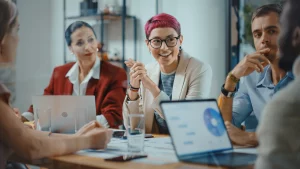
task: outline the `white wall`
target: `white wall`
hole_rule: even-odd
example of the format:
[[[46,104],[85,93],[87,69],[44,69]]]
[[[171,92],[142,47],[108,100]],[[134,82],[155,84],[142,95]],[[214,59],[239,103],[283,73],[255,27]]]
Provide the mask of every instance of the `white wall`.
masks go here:
[[[65,46],[63,24],[63,0],[19,0],[17,5],[19,9],[21,29],[20,30],[20,41],[18,50],[16,70],[17,74],[17,81],[16,90],[17,94],[16,101],[14,106],[19,107],[23,112],[27,109],[31,102],[31,95],[42,94],[44,89],[48,83],[53,69],[55,66],[63,64],[63,49]],[[219,89],[225,77],[225,2],[218,0],[160,0],[161,5],[160,10],[173,15],[178,19],[182,27],[182,33],[184,37],[183,49],[187,52],[198,59],[210,64],[213,70],[213,79],[211,96],[216,97],[219,93]],[[145,37],[144,32],[144,25],[149,18],[155,14],[155,0],[127,0],[127,11],[129,15],[135,15],[138,19],[138,27],[137,59],[145,64],[154,61],[147,48],[144,42]],[[116,48],[121,50],[121,22],[113,22],[106,26],[106,33],[109,38],[108,50],[112,52]],[[133,57],[133,37],[132,22],[128,21],[126,28],[126,58]],[[68,9],[67,14],[73,16],[79,14],[79,0],[68,0]],[[101,4],[112,1],[109,0],[98,0]],[[121,5],[122,0],[116,0]]]
[[[24,112],[29,106],[31,102],[31,96],[35,94],[42,94],[43,88],[48,84],[52,69],[60,60],[60,56],[55,54],[58,49],[54,47],[52,39],[52,35],[56,36],[52,30],[52,26],[54,26],[52,20],[53,17],[51,9],[51,0],[19,0],[17,4],[19,11],[20,30],[19,35],[20,35],[20,39],[17,57],[16,62],[16,78],[17,76],[16,85],[16,99],[15,106],[20,108]]]

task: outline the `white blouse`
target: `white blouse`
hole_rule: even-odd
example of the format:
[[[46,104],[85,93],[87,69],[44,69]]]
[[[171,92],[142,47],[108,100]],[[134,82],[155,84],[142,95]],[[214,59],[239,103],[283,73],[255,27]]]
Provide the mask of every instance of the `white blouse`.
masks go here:
[[[92,68],[89,72],[87,76],[85,78],[80,84],[79,81],[79,65],[78,61],[76,62],[68,72],[66,75],[66,77],[68,77],[70,81],[73,85],[73,91],[72,95],[74,96],[78,96],[85,95],[88,83],[91,78],[98,79],[100,79],[100,60],[97,56],[96,59],[96,60]],[[96,118],[99,123],[104,127],[108,128],[110,127],[107,120],[106,119],[103,115],[98,115]]]

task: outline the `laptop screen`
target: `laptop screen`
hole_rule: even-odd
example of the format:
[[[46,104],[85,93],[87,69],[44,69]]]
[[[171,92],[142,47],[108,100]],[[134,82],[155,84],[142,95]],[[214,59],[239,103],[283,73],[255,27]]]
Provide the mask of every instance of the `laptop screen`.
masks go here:
[[[184,101],[166,102],[162,102],[161,105],[174,145],[178,156],[183,156],[221,150],[226,150],[232,148],[222,117],[218,108],[216,100],[212,99],[213,100],[198,100]]]
[[[95,96],[91,95],[87,96],[83,96],[51,95],[33,96],[32,100],[34,111],[34,117],[35,121],[39,120],[39,125],[38,129],[42,130],[46,129],[47,130],[51,129],[51,132],[56,133],[62,133],[69,134],[73,133],[78,129],[85,125],[87,123],[93,120],[96,120],[96,115]]]

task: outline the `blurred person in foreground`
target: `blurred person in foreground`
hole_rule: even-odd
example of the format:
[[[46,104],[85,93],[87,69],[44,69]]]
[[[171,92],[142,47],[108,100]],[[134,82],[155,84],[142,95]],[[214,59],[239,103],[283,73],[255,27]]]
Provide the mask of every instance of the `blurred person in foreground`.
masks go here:
[[[13,154],[28,160],[40,159],[46,157],[57,156],[72,153],[82,149],[86,149],[90,148],[101,149],[105,148],[111,137],[113,131],[101,128],[100,124],[94,121],[81,128],[76,134],[70,135],[56,134],[49,132],[36,131],[28,128],[15,116],[15,113],[8,103],[10,95],[9,91],[1,82],[1,76],[0,78],[0,111],[1,115],[0,122],[0,168],[9,168],[7,161],[9,157]],[[18,13],[15,4],[9,0],[0,0],[0,63],[7,63],[14,62],[19,39],[18,32],[19,28]]]
[[[279,66],[286,71],[292,70],[295,76],[295,80],[288,86],[277,94],[267,105],[264,110],[261,123],[259,125],[257,133],[259,142],[258,153],[258,157],[255,168],[258,169],[300,169],[300,56],[300,19],[299,15],[300,7],[300,0],[287,0],[284,6],[282,15],[280,19],[281,25],[281,32],[279,37],[280,57]]]

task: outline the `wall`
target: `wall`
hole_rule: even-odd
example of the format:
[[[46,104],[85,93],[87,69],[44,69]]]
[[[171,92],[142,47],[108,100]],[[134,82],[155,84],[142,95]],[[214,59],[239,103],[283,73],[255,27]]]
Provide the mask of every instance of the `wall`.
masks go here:
[[[20,33],[19,31],[20,40],[19,44],[17,57],[16,62],[16,78],[17,76],[16,85],[16,99],[15,106],[20,108],[21,111],[25,111],[29,106],[31,102],[31,96],[37,94],[42,94],[43,88],[48,84],[52,69],[57,63],[61,60],[59,55],[56,55],[58,48],[52,44],[54,43],[52,35],[56,35],[52,28],[54,26],[52,20],[53,17],[51,9],[51,0],[18,0],[17,4],[19,11]]]
[[[31,95],[41,95],[44,89],[48,83],[53,69],[55,66],[63,64],[63,49],[65,46],[63,24],[63,0],[18,0],[19,15],[21,27],[20,32],[20,41],[18,50],[16,70],[17,74],[17,83],[16,88],[17,96],[16,101],[14,106],[19,107],[23,112],[27,109],[31,102]],[[186,52],[199,59],[210,64],[213,70],[213,80],[211,96],[216,97],[219,93],[219,89],[222,84],[225,76],[225,1],[213,0],[160,0],[160,11],[171,14],[177,17],[182,26],[182,33],[184,37],[183,47]],[[144,32],[144,25],[149,18],[155,14],[155,0],[127,0],[127,11],[129,15],[135,15],[138,19],[138,28],[137,59],[145,64],[154,61],[154,60],[144,42],[145,37]],[[109,51],[113,52],[115,48],[121,49],[121,35],[120,22],[113,22],[106,26],[107,30],[106,34],[110,42],[107,47]],[[132,23],[128,20],[126,28],[126,58],[133,57]],[[67,14],[73,16],[79,14],[79,0],[68,0],[68,10]],[[99,0],[100,4],[112,1],[110,0]],[[116,0],[117,3],[122,4],[122,0]]]
[[[138,18],[137,27],[137,36],[138,40],[137,47],[137,60],[143,62],[143,63],[147,63],[155,61],[152,56],[151,56],[147,47],[144,41],[145,41],[144,26],[147,21],[151,16],[155,15],[155,0],[150,1],[148,0],[127,0],[128,9],[127,13],[130,15],[134,15]],[[129,21],[126,26],[126,39],[130,39],[130,40],[126,42],[126,58],[133,58],[134,54],[133,51],[133,32],[132,28],[133,22]],[[121,39],[121,34],[119,33],[121,30],[117,31],[113,31],[115,30],[119,27],[120,28],[121,27],[120,23],[115,25],[111,25],[109,28],[109,33],[108,31],[109,36],[119,36]],[[121,45],[119,40],[115,39],[114,41],[110,41],[110,51],[115,46],[119,46]]]

